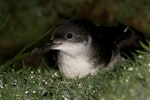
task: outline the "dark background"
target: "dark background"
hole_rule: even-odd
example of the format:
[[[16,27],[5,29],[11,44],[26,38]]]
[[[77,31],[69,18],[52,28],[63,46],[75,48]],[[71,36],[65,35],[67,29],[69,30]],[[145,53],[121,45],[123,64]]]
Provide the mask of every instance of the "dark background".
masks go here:
[[[27,0],[1,0],[0,3],[0,64],[4,63],[5,62],[9,59],[10,59],[17,54],[19,50],[20,50],[27,45],[34,41],[38,38],[52,26],[56,23],[70,19],[76,18],[85,19],[89,20],[98,25],[109,25],[107,26],[115,25],[118,21],[124,24],[130,25],[139,30],[144,34],[147,39],[150,39],[150,0]],[[29,58],[25,60],[32,65],[37,65],[40,63],[41,59],[33,59],[36,61],[32,61],[32,57]],[[7,18],[9,18],[8,19],[7,23],[3,26]]]

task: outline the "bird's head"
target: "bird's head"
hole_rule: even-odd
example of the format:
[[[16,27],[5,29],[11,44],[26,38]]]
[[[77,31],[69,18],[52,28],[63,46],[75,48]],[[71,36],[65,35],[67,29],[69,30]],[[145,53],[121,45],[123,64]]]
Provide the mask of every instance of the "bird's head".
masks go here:
[[[54,50],[58,50],[69,54],[74,53],[79,53],[83,52],[88,48],[91,43],[92,40],[90,36],[90,33],[93,26],[92,24],[86,21],[80,20],[70,20],[66,22],[60,24],[55,27],[51,34],[51,36],[48,41],[48,42],[45,43],[44,46],[43,46],[39,48],[35,48],[32,52],[33,54],[37,54],[45,51]]]

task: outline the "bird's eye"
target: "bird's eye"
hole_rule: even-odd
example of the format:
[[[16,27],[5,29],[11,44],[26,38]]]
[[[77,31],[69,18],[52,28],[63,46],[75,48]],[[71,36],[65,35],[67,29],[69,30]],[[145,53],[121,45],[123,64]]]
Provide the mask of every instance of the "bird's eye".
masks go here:
[[[72,39],[73,38],[73,34],[71,33],[69,33],[65,36],[69,39]]]

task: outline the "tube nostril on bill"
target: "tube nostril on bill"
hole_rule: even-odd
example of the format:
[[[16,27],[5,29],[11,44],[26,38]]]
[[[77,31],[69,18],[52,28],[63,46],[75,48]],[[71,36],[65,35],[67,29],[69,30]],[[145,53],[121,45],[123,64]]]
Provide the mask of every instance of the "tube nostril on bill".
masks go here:
[[[54,44],[54,41],[52,40],[47,41],[49,42],[44,43],[44,47],[50,46]]]

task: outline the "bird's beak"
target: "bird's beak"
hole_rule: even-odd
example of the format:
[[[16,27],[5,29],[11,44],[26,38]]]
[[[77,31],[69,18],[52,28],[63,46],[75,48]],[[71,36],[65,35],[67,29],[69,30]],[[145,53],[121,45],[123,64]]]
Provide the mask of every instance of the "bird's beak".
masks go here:
[[[58,44],[56,43],[52,40],[49,41],[45,43],[43,43],[45,44],[40,47],[37,47],[32,50],[31,55],[34,55],[47,52],[54,46]]]

